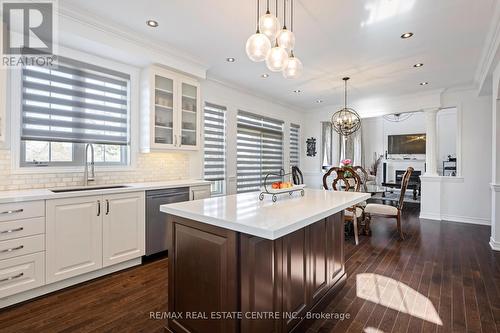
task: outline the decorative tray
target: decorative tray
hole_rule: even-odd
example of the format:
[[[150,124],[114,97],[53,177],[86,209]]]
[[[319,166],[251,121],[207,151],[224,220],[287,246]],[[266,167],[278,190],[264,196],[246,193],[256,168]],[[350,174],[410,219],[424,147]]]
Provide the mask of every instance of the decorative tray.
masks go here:
[[[293,185],[289,187],[281,188],[273,188],[272,184],[273,182],[270,183],[268,180],[269,177],[274,177],[272,178],[280,177],[282,181],[279,183],[283,183],[284,178],[291,175],[291,173],[285,173],[282,168],[279,173],[270,173],[265,176],[264,185],[259,196],[260,201],[264,199],[265,195],[272,195],[272,201],[275,202],[277,201],[277,195],[289,193],[287,194],[291,195],[295,192],[300,192],[300,196],[304,196],[305,192],[304,193],[305,184],[297,185]]]

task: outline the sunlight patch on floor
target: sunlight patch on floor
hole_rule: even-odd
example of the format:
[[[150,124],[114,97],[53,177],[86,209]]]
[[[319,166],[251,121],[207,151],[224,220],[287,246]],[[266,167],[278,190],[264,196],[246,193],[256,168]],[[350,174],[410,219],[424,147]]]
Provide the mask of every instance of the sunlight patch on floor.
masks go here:
[[[383,331],[378,329],[378,328],[371,327],[368,327],[364,328],[364,333],[384,333]]]
[[[432,302],[426,297],[407,285],[391,278],[376,274],[370,273],[365,273],[356,275],[356,296],[364,299],[410,315],[438,325],[442,326],[442,322]],[[371,333],[380,332],[375,329],[372,331],[364,331]]]

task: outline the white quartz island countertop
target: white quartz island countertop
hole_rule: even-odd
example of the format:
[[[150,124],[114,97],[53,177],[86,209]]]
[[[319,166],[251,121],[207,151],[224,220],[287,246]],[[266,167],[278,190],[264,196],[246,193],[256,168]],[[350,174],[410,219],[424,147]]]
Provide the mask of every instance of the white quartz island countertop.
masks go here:
[[[289,198],[288,194],[279,196],[277,202],[273,202],[269,196],[262,201],[259,200],[259,192],[255,192],[224,196],[159,206],[162,212],[235,231],[273,240],[293,232],[370,198],[370,194],[352,192],[305,189],[305,196],[294,195]]]

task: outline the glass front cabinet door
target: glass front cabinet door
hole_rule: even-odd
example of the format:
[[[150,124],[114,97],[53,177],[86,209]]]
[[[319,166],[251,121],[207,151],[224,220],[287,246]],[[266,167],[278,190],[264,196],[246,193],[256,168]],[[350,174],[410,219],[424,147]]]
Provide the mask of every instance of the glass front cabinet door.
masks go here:
[[[182,111],[181,109],[180,141],[181,147],[187,147],[194,148],[198,146],[200,112],[199,107],[199,86],[196,82],[182,81],[180,85],[181,89],[181,101]]]
[[[200,87],[198,81],[158,67],[151,67],[144,71],[141,80],[141,151],[146,152],[164,150],[195,150],[199,148],[201,119],[200,108]]]

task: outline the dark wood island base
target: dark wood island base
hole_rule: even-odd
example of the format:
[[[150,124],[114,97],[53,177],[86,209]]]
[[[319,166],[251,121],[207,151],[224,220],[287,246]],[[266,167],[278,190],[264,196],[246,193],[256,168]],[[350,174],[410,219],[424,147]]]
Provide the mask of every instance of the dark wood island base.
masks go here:
[[[309,323],[307,313],[321,310],[345,282],[344,257],[344,238],[343,213],[339,212],[275,240],[270,240],[172,215],[167,216],[170,242],[169,253],[168,331],[177,332],[302,332]]]

